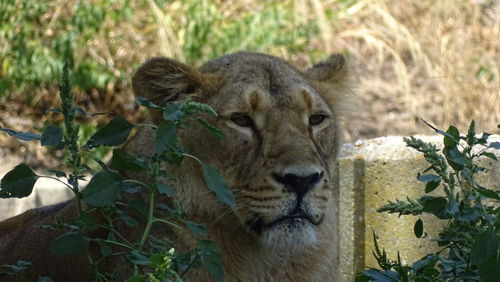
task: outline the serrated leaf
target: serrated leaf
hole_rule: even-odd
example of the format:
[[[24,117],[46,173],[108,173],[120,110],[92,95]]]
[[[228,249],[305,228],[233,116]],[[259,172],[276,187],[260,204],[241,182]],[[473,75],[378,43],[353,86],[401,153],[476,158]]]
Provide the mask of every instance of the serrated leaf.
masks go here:
[[[24,164],[20,164],[13,169],[4,176],[0,183],[0,198],[21,198],[29,196],[32,192],[34,186],[39,176],[34,173],[28,165]]]
[[[137,171],[141,171],[147,169],[147,164],[143,161],[129,154],[122,149],[117,149],[113,150],[113,155],[112,157],[110,166],[115,169],[120,170]]]
[[[61,143],[63,136],[63,132],[60,127],[54,126],[48,126],[44,131],[41,136],[41,145],[44,146],[52,146],[56,147]]]
[[[498,238],[493,230],[490,230],[483,232],[476,237],[472,246],[470,254],[470,259],[472,264],[479,265],[488,260],[492,256],[497,254],[499,245]]]
[[[23,141],[29,141],[38,140],[42,137],[38,134],[27,132],[21,132],[13,130],[0,127],[0,131],[4,131],[5,132],[11,136]]]
[[[223,131],[217,128],[203,120],[198,118],[194,118],[193,120],[194,120],[206,128],[211,134],[217,138],[222,139],[226,137]]]
[[[158,183],[157,188],[159,192],[168,196],[168,197],[172,197],[174,193],[174,190],[169,186],[163,183]]]
[[[200,255],[202,263],[206,266],[209,272],[214,280],[219,281],[224,281],[224,273],[222,261],[219,254],[217,247],[214,242],[205,240],[198,240],[198,247],[200,250]]]
[[[190,231],[197,235],[201,236],[205,236],[208,234],[206,230],[204,225],[196,222],[185,220],[184,222]]]
[[[86,145],[87,147],[91,148],[103,145],[106,146],[116,146],[121,144],[125,142],[134,126],[122,117],[116,117],[107,124],[96,132],[89,140]]]
[[[81,253],[87,250],[89,242],[89,239],[78,232],[71,231],[61,235],[51,242],[49,246],[49,250],[53,253],[57,255],[69,255]]]
[[[231,207],[235,207],[236,205],[235,199],[233,194],[225,180],[222,177],[215,168],[207,164],[203,164],[204,176],[205,181],[209,190],[213,191],[216,195],[217,199],[221,202]]]
[[[83,192],[83,200],[87,203],[93,206],[97,207],[101,207],[113,205],[115,202],[121,198],[121,186],[120,184],[121,178],[117,175],[108,171],[100,171],[92,177],[86,188]]]
[[[423,222],[420,218],[415,222],[414,229],[414,233],[417,238],[421,238],[423,234]]]
[[[173,123],[169,122],[161,122],[156,132],[155,141],[155,153],[161,153],[170,148],[175,146],[177,142],[177,129],[175,125]]]

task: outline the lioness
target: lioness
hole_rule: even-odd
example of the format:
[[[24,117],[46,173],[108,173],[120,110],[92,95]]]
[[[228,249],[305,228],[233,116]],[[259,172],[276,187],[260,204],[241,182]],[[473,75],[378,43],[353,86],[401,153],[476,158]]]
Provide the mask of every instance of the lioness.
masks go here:
[[[226,281],[334,281],[336,271],[336,223],[333,190],[339,188],[332,182],[340,137],[338,120],[344,95],[347,91],[347,69],[342,55],[335,55],[303,72],[278,58],[256,53],[239,52],[212,60],[197,69],[168,58],[154,58],[144,63],[132,78],[135,95],[147,98],[158,104],[187,98],[210,105],[220,114],[207,121],[226,132],[227,139],[219,140],[209,137],[207,131],[200,126],[192,126],[181,133],[183,145],[190,153],[217,168],[229,184],[236,198],[237,208],[231,209],[219,202],[213,194],[206,189],[200,166],[193,161],[186,160],[178,169],[170,170],[178,180],[175,187],[175,197],[190,220],[200,222],[207,226],[209,238],[216,243],[221,253]],[[34,266],[28,274],[32,278],[47,275],[58,281],[83,281],[91,275],[83,257],[78,255],[59,257],[51,254],[46,247],[57,235],[53,231],[38,229],[40,225],[53,223],[56,216],[68,221],[75,217],[75,206],[70,202],[33,210],[0,223],[0,264],[11,264],[20,259],[32,262]],[[154,134],[145,128],[138,132],[124,147],[129,153],[146,154],[152,151]],[[194,244],[188,235],[172,230],[161,235],[176,241],[176,246],[189,247]],[[189,271],[186,278],[190,281],[210,281],[210,275],[204,270]],[[117,267],[120,261],[113,261],[109,268]],[[106,233],[96,232],[88,236],[102,236]]]

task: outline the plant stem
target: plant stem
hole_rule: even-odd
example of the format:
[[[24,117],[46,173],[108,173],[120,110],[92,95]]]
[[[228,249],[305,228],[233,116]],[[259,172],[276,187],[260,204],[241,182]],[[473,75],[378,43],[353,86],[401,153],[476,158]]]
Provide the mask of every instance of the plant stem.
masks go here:
[[[153,213],[154,211],[155,189],[151,189],[150,193],[149,202],[149,208],[147,222],[145,229],[140,241],[139,250],[142,250],[143,246],[146,241],[148,236],[151,229],[152,224],[154,221]]]

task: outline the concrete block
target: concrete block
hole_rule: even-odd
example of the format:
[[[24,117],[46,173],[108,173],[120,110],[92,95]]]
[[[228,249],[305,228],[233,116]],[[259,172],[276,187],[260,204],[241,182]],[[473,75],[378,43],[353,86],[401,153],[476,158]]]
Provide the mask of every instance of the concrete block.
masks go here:
[[[353,281],[356,273],[368,267],[378,267],[372,253],[374,248],[373,231],[379,236],[379,246],[385,249],[390,257],[396,259],[398,250],[404,263],[412,263],[427,254],[437,250],[437,245],[429,239],[436,238],[444,222],[430,215],[424,215],[420,217],[424,223],[425,238],[417,239],[413,233],[413,226],[418,217],[414,216],[403,216],[399,218],[397,214],[377,213],[377,209],[391,200],[411,198],[418,199],[424,194],[424,184],[416,180],[417,174],[429,166],[425,161],[422,155],[414,150],[406,147],[402,137],[383,137],[374,139],[359,141],[354,144],[345,144],[342,149],[338,170],[340,187],[338,200],[339,212],[339,276],[342,281]],[[491,170],[479,176],[479,182],[485,186],[495,190],[500,190],[500,162],[484,159],[481,164]],[[425,141],[436,144],[438,148],[442,147],[442,136],[416,136]],[[500,136],[491,136],[490,141],[500,141]],[[436,189],[435,194],[445,193]],[[500,152],[496,151],[498,157]]]

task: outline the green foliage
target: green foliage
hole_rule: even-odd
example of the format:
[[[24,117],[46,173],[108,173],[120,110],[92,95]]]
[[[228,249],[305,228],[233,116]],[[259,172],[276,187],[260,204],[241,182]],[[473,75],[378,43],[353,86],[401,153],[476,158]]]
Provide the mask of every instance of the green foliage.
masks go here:
[[[461,135],[457,128],[451,125],[446,132],[438,129],[427,123],[431,127],[438,133],[444,135],[442,152],[433,145],[413,137],[404,139],[407,145],[421,153],[430,165],[424,172],[433,171],[433,174],[419,174],[417,179],[425,184],[425,194],[442,187],[443,196],[424,195],[416,201],[407,198],[407,202],[397,200],[379,208],[378,212],[398,213],[400,215],[420,215],[424,213],[432,214],[439,219],[446,220],[446,225],[441,231],[438,238],[433,239],[442,249],[434,254],[430,254],[410,266],[403,265],[399,257],[397,261],[389,260],[385,252],[380,250],[374,233],[375,248],[374,255],[381,269],[368,269],[358,275],[357,281],[497,281],[500,269],[500,245],[499,192],[487,188],[478,183],[475,176],[486,169],[477,165],[476,159],[483,156],[497,161],[496,155],[486,150],[499,149],[498,142],[488,143],[489,133],[483,133],[480,138],[476,134],[474,121],[472,121],[466,135]],[[414,227],[414,233],[418,239],[424,234],[424,222],[419,217]]]
[[[85,139],[75,119],[78,115],[94,116],[73,105],[73,97],[69,76],[69,61],[63,69],[63,77],[60,87],[62,109],[50,109],[51,112],[62,113],[64,117],[64,127],[49,125],[41,135],[17,132],[1,128],[6,133],[21,140],[40,140],[42,145],[65,151],[68,157],[60,169],[48,170],[65,181],[49,176],[35,174],[30,167],[22,163],[5,175],[0,184],[0,198],[23,197],[30,195],[38,178],[44,177],[54,179],[65,184],[75,195],[78,217],[74,222],[63,222],[58,218],[54,224],[42,227],[61,234],[51,242],[47,251],[60,255],[83,254],[88,258],[89,266],[95,273],[95,281],[116,281],[114,273],[105,273],[99,267],[104,258],[121,255],[134,271],[128,281],[180,281],[188,270],[205,266],[216,281],[223,281],[223,269],[216,245],[206,240],[207,232],[202,224],[186,220],[173,198],[170,204],[157,201],[159,194],[172,198],[174,191],[168,184],[175,181],[165,169],[165,163],[177,166],[187,157],[195,159],[203,169],[207,186],[223,204],[234,207],[235,200],[227,184],[215,169],[194,156],[187,154],[180,144],[177,134],[192,122],[201,122],[201,114],[217,115],[209,106],[189,101],[183,101],[159,106],[145,99],[137,98],[138,104],[163,112],[164,120],[157,126],[149,124],[135,125],[120,117],[115,118]],[[156,131],[155,149],[152,155],[133,156],[121,149],[115,149],[109,166],[98,158],[99,147],[111,147],[123,144],[127,139],[132,129],[139,126],[147,126]],[[176,249],[176,245],[171,242],[153,237],[151,231],[153,225],[163,224],[189,232],[199,243],[195,249],[181,252]],[[32,264],[19,262],[15,265],[2,265],[0,274],[14,277]],[[125,171],[142,171],[149,180],[145,182],[125,178],[115,170]],[[129,228],[138,229],[139,238],[128,238],[123,229],[117,227],[119,221]],[[99,228],[109,232],[106,237],[92,238],[87,231]],[[218,138],[225,136],[220,130],[203,121],[203,125]],[[93,174],[85,190],[78,185],[87,172]],[[94,257],[89,250],[92,246],[100,249],[100,256]],[[99,169],[92,169],[89,160],[96,162]],[[43,277],[41,281],[52,281],[47,277]],[[126,194],[138,194],[127,198]]]

